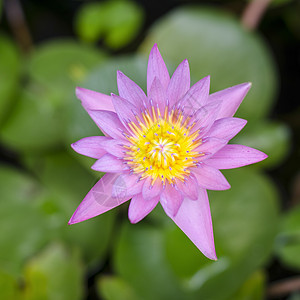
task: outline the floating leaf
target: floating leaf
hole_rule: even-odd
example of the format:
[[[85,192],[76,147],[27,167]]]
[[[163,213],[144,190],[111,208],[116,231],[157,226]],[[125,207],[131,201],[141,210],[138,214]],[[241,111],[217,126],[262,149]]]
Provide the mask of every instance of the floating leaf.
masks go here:
[[[261,271],[257,271],[251,275],[241,287],[237,293],[232,297],[231,297],[227,300],[264,300],[264,292],[265,286],[264,288],[265,282],[266,281],[265,274]]]
[[[32,255],[44,245],[47,239],[48,232],[46,228],[45,220],[42,215],[38,213],[37,203],[36,199],[40,196],[41,191],[37,184],[32,178],[18,170],[3,166],[0,166],[0,188],[1,192],[0,209],[0,226],[4,232],[0,236],[0,263],[2,268],[13,274],[18,274],[24,260]]]
[[[276,94],[277,80],[277,73],[271,54],[263,40],[257,34],[246,31],[235,18],[221,11],[214,9],[205,9],[199,6],[180,8],[172,12],[154,25],[141,47],[140,51],[148,55],[153,43],[157,43],[164,58],[177,66],[183,59],[187,58],[190,64],[192,77],[196,82],[206,75],[211,75],[211,92],[216,91],[241,83],[251,81],[253,85],[245,100],[238,111],[238,115],[247,119],[258,119],[267,115]]]
[[[25,268],[25,279],[24,300],[36,300],[40,299],[59,300],[71,300],[82,299],[84,292],[84,286],[83,267],[77,255],[71,254],[62,246],[58,244],[52,244],[44,251],[37,256],[33,257],[28,263]]]
[[[14,99],[18,91],[18,86],[20,74],[20,68],[21,62],[19,53],[15,44],[6,37],[4,35],[0,35],[0,127],[7,118],[7,115],[12,106]],[[2,3],[0,3],[0,16],[1,14],[1,9]]]
[[[147,60],[142,57],[136,56],[125,56],[108,60],[108,61],[95,68],[82,84],[82,87],[100,92],[109,95],[112,93],[118,93],[117,86],[117,70],[121,70],[144,89],[146,85],[146,78]],[[100,135],[101,132],[81,106],[80,101],[73,99],[74,103],[70,108],[68,116],[68,123],[66,140],[72,143],[83,137],[96,135]]]
[[[18,300],[20,295],[19,294],[19,290],[17,280],[11,275],[7,273],[0,270],[0,299],[11,299]]]
[[[275,166],[282,162],[287,155],[290,148],[290,136],[291,136],[289,128],[285,124],[276,122],[257,122],[248,124],[244,130],[231,142],[237,144],[241,144],[249,146],[262,151],[268,155],[268,159],[258,164],[261,167],[268,167]]]
[[[231,190],[219,192],[211,192],[210,196],[217,254],[219,258],[217,262],[210,261],[201,254],[192,243],[171,221],[160,227],[140,224],[139,226],[127,225],[122,229],[114,260],[117,274],[127,281],[143,299],[197,299],[201,298],[209,300],[220,299],[229,299],[243,284],[252,273],[266,262],[270,256],[277,228],[277,197],[273,186],[265,176],[250,169],[226,171],[226,176],[232,185]],[[151,215],[148,217],[157,223],[157,218],[152,219]]]
[[[3,141],[3,143],[16,150],[24,152],[40,151],[44,151],[58,147],[64,144],[63,135],[64,130],[67,126],[66,116],[71,108],[76,103],[72,101],[76,86],[85,79],[91,69],[96,65],[100,64],[104,59],[104,54],[92,48],[70,41],[58,41],[45,44],[36,50],[29,61],[28,65],[28,69],[30,80],[28,84],[21,93],[19,99],[13,109],[10,117],[5,124],[0,136]]]
[[[300,206],[297,206],[289,211],[283,218],[281,226],[280,231],[277,237],[275,250],[279,257],[282,262],[288,266],[295,269],[300,269],[300,260],[299,256],[300,250]]]
[[[140,298],[136,295],[134,291],[125,281],[120,278],[111,276],[104,276],[106,277],[102,277],[98,278],[97,282],[97,286],[98,294],[102,296],[104,300],[139,300]]]
[[[105,44],[114,49],[117,49],[129,43],[137,34],[140,30],[143,20],[143,12],[136,2],[128,1],[105,1],[107,2],[95,3],[88,3],[82,6],[77,16],[76,23],[76,29],[79,35],[84,41],[91,42],[95,42],[101,38],[104,38]]]
[[[40,202],[40,208],[44,216],[47,220],[48,226],[52,229],[51,236],[64,241],[69,245],[80,249],[87,263],[90,265],[103,261],[106,253],[112,232],[115,216],[114,212],[108,212],[100,217],[70,226],[67,223],[75,209],[93,185],[97,182],[98,178],[93,175],[83,167],[74,159],[65,153],[61,152],[44,156],[27,158],[27,164],[30,168],[37,176],[49,194],[49,197]]]

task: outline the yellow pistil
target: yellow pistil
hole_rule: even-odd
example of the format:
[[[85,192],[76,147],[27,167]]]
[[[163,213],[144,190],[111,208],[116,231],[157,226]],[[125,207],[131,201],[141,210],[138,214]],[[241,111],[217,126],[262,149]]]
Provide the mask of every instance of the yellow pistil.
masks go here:
[[[153,185],[156,180],[161,180],[164,185],[167,182],[171,184],[175,184],[175,178],[183,181],[190,173],[189,167],[196,166],[198,157],[204,155],[194,150],[203,142],[198,137],[198,132],[191,133],[192,126],[188,126],[189,118],[185,119],[182,113],[178,110],[172,110],[170,111],[166,108],[162,117],[159,109],[152,106],[150,111],[146,110],[141,117],[137,116],[135,122],[127,123],[130,129],[132,134],[126,138],[131,142],[131,146],[126,146],[126,155],[124,159],[132,171],[143,179],[150,177]]]

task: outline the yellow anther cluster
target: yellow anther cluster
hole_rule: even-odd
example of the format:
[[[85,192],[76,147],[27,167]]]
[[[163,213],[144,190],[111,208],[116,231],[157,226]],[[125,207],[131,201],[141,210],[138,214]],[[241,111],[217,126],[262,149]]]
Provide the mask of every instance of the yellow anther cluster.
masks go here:
[[[164,184],[168,182],[172,184],[176,178],[182,181],[190,174],[189,168],[197,164],[196,158],[203,155],[194,150],[201,144],[201,139],[198,138],[198,131],[191,133],[192,126],[189,125],[190,118],[184,119],[182,113],[177,110],[170,111],[166,108],[163,117],[161,114],[159,108],[155,109],[152,107],[151,112],[147,111],[136,117],[135,121],[127,124],[133,134],[127,137],[132,146],[126,146],[126,155],[125,160],[130,168],[133,172],[140,175],[142,179],[152,177],[152,184],[159,178]]]

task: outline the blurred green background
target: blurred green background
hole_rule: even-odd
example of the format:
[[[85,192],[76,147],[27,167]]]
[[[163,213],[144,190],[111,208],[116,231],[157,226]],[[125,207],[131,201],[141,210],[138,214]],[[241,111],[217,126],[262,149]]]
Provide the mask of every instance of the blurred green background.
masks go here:
[[[282,0],[267,1],[215,0],[200,1],[181,0],[151,1],[115,0],[111,1],[53,0],[0,0],[0,251],[0,299],[33,300],[96,300],[151,300],[180,299],[227,300],[300,299],[300,216],[299,127],[300,123],[299,78],[300,1]],[[87,136],[100,134],[74,95],[75,87],[80,86],[105,93],[117,93],[116,71],[121,70],[145,90],[147,57],[151,48],[156,41],[171,73],[185,57],[189,60],[193,83],[210,73],[212,92],[247,81],[254,83],[251,90],[236,115],[249,120],[246,128],[232,141],[260,149],[270,155],[267,160],[256,165],[224,172],[232,187],[229,191],[209,193],[213,219],[218,262],[213,262],[205,258],[180,230],[172,223],[159,207],[137,225],[131,225],[127,218],[127,204],[95,218],[69,227],[67,222],[81,200],[101,175],[91,170],[92,160],[77,154],[71,150],[70,143]],[[261,16],[254,22],[263,4],[267,4]]]

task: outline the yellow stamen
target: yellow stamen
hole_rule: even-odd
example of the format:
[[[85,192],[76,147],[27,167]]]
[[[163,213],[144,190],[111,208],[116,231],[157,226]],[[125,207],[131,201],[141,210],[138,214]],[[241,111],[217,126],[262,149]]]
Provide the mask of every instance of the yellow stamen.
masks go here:
[[[198,132],[190,133],[192,126],[187,126],[190,120],[189,117],[185,119],[183,114],[177,110],[168,111],[166,107],[162,118],[160,110],[152,105],[151,110],[151,116],[149,111],[143,112],[141,118],[136,115],[136,122],[130,122],[128,126],[133,134],[127,138],[131,145],[125,147],[126,151],[126,156],[124,159],[133,172],[140,175],[141,179],[149,177],[152,179],[151,183],[154,184],[156,180],[161,180],[163,184],[167,183],[174,184],[176,179],[183,181],[190,173],[189,167],[195,167],[197,163],[195,159],[203,155],[194,150],[203,142],[198,137]]]

